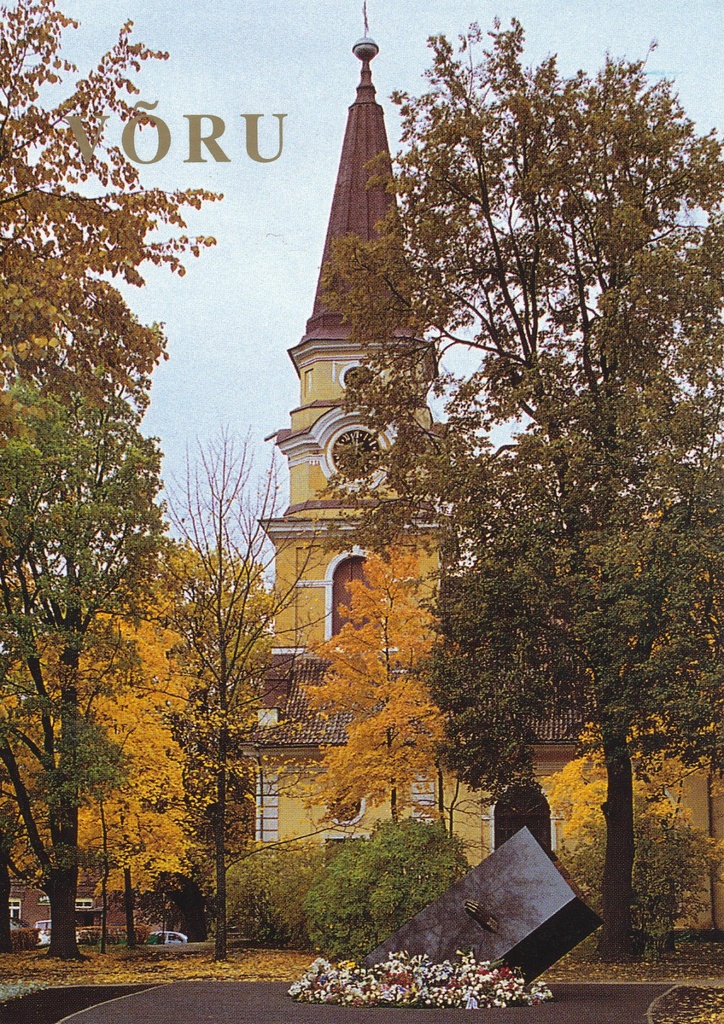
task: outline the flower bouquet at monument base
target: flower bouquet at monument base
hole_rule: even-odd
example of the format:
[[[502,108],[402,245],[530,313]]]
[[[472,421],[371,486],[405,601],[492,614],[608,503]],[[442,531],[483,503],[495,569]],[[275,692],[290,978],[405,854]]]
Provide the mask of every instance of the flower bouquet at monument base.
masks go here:
[[[335,965],[322,958],[315,959],[300,980],[291,985],[288,993],[295,1001],[356,1006],[405,1006],[413,1008],[447,1007],[452,1008],[480,1008],[533,1005],[553,998],[551,991],[544,983],[536,982],[527,987],[519,970],[502,963],[478,962],[472,953],[458,952],[458,962],[433,963],[427,955],[408,956],[404,951],[392,954],[385,962],[365,967],[353,961],[342,961]]]

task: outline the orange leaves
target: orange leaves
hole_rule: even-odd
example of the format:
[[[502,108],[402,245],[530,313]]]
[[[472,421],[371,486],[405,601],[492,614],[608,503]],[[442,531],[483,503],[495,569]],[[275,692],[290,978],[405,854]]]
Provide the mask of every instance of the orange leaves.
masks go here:
[[[121,867],[132,866],[135,885],[146,888],[160,872],[181,870],[189,844],[182,774],[182,754],[171,730],[170,715],[183,704],[186,693],[186,681],[168,655],[179,637],[154,623],[143,621],[133,628],[122,625],[124,636],[135,647],[136,659],[113,689],[99,695],[95,701],[95,718],[121,750],[125,767],[124,778],[104,798],[106,841],[110,854],[111,888],[122,889]],[[89,803],[80,813],[80,845],[99,856],[103,838],[96,803]]]
[[[117,44],[60,104],[48,107],[42,102],[48,87],[57,87],[65,73],[77,70],[60,56],[63,32],[78,26],[56,9],[55,0],[21,0],[11,9],[2,8],[3,33],[0,42],[0,122],[4,125],[0,150],[0,308],[3,324],[0,352],[0,386],[18,374],[68,386],[70,380],[96,393],[104,382],[128,386],[150,372],[162,354],[165,342],[157,327],[141,325],[109,279],[119,276],[136,287],[145,283],[140,269],[148,262],[182,273],[181,255],[214,243],[209,238],[185,239],[178,236],[186,226],[181,210],[189,206],[195,209],[216,196],[202,190],[171,193],[142,187],[137,169],[115,148],[105,148],[101,136],[93,160],[87,164],[74,140],[67,116],[81,120],[95,140],[100,115],[114,114],[127,121],[133,111],[123,95],[139,92],[132,79],[145,61],[166,57],[130,40],[131,23],[122,27]],[[8,428],[13,421],[12,409],[2,408],[0,418]],[[167,239],[158,233],[168,227]]]
[[[365,582],[353,581],[348,584],[351,597],[347,622],[338,634],[320,647],[317,653],[330,664],[322,683],[308,689],[310,704],[321,712],[346,712],[349,716],[346,746],[327,748],[317,783],[318,795],[330,806],[366,799],[375,806],[390,798],[396,813],[411,801],[411,786],[434,769],[436,746],[442,735],[442,719],[420,674],[420,667],[432,644],[432,617],[420,604],[423,590],[416,557],[408,552],[394,552],[386,559],[371,554],[365,562]]]
[[[209,949],[199,952],[180,951],[175,947],[143,946],[130,952],[123,947],[111,947],[105,955],[84,948],[85,960],[60,962],[49,959],[44,950],[12,954],[0,954],[0,976],[6,984],[14,981],[41,982],[52,985],[135,983],[156,983],[174,980],[207,979],[234,981],[294,981],[308,967],[311,957],[309,952],[263,949],[230,950],[228,962],[215,962]]]

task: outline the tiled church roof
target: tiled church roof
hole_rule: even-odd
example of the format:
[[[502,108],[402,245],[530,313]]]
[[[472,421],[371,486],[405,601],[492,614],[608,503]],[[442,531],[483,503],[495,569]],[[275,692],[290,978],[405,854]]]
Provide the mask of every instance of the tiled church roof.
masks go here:
[[[546,718],[539,718],[532,723],[537,743],[576,742],[580,735],[585,724],[585,719],[580,710],[570,707],[556,708]]]
[[[272,688],[276,688],[278,698],[272,698],[273,705],[279,707],[279,720],[277,725],[256,727],[252,742],[261,747],[283,747],[292,746],[313,747],[325,745],[343,745],[346,741],[346,727],[352,718],[349,712],[322,712],[310,709],[305,690],[306,686],[318,684],[324,676],[325,663],[313,657],[303,656],[292,659],[286,667],[278,668],[272,677]],[[583,714],[569,703],[552,709],[551,713],[532,722],[532,726],[537,743],[572,743],[578,739],[584,724]]]
[[[323,713],[309,708],[305,687],[319,683],[324,675],[326,664],[317,658],[303,657],[295,660],[290,668],[286,670],[285,687],[287,694],[279,709],[280,717],[277,725],[256,728],[253,741],[260,746],[298,746],[343,745],[346,741],[346,726],[352,716],[348,713]]]

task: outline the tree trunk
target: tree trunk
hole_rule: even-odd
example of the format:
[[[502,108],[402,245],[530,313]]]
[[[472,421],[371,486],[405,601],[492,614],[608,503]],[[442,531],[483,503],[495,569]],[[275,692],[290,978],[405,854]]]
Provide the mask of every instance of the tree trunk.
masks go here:
[[[124,888],[124,904],[127,948],[136,948],[135,924],[134,919],[134,894],[131,879],[131,870],[129,866],[123,868]]]
[[[50,900],[51,918],[51,940],[47,956],[63,959],[83,959],[77,946],[75,924],[75,903],[77,891],[78,867],[74,865],[70,867],[51,868],[48,881],[43,886]]]
[[[632,767],[624,737],[616,737],[603,741],[607,775],[607,798],[602,807],[606,821],[606,846],[602,893],[603,916],[604,922],[598,953],[605,959],[612,960],[630,957],[632,950],[631,915],[633,861],[634,857],[633,806],[633,790]]]
[[[8,862],[4,856],[0,855],[0,953],[12,953],[12,944],[10,924],[10,903],[11,882]]]
[[[75,923],[75,907],[78,877],[78,808],[80,804],[76,771],[76,749],[79,719],[76,681],[79,653],[75,647],[65,647],[61,657],[61,739],[66,748],[60,753],[52,781],[64,791],[53,806],[49,819],[49,827],[55,861],[48,867],[43,887],[50,900],[51,916],[51,939],[47,956],[63,959],[84,959],[77,946]],[[69,611],[65,621],[68,626],[77,625],[77,616]]]
[[[102,799],[99,803],[100,818],[102,827],[102,842],[103,850],[101,887],[102,885],[102,912],[100,952],[105,954],[107,950],[107,937],[108,895],[107,891],[110,868],[108,855],[107,826],[103,802]]]
[[[448,813],[448,832],[450,836],[454,836],[454,813],[458,801],[460,790],[460,780],[456,779],[454,791],[449,804]]]
[[[214,959],[218,961],[227,960],[227,911],[225,830],[226,790],[226,772],[223,759],[217,782],[217,805],[214,820],[214,835],[216,890],[215,908],[216,912],[216,926]],[[223,740],[220,746],[225,757],[225,744]]]

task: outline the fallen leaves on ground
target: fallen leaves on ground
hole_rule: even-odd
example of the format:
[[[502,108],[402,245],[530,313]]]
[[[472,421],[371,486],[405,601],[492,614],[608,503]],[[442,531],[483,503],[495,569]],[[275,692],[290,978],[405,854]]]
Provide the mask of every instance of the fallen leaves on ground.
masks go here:
[[[612,963],[598,960],[590,945],[585,950],[582,946],[568,954],[541,977],[548,983],[586,981],[654,982],[717,979],[724,975],[724,944],[716,942],[687,942],[678,943],[675,952],[665,954],[663,958],[656,960],[635,960]]]
[[[162,983],[178,980],[279,981],[291,982],[298,979],[316,956],[310,951],[255,949],[232,949],[226,962],[214,962],[211,945],[183,949],[146,946],[133,950],[113,948],[106,954],[85,951],[86,960],[66,962],[48,958],[46,951],[40,950],[0,955],[0,978],[5,982],[44,982],[51,985],[126,984]],[[715,979],[724,976],[724,944],[709,942],[688,942],[680,944],[675,952],[658,961],[633,961],[625,963],[606,963],[596,960],[592,952],[580,948],[567,956],[541,977],[546,983],[598,981],[649,982]],[[724,1013],[717,1009],[719,1016],[701,1018],[708,1024],[724,1024]],[[692,1024],[700,1024],[699,1018],[692,1018]]]
[[[44,981],[51,985],[70,985],[159,983],[193,979],[239,981],[292,981],[298,978],[314,958],[315,953],[295,951],[247,949],[230,951],[228,961],[215,963],[212,951],[206,948],[198,952],[187,950],[180,952],[141,947],[135,951],[112,950],[105,954],[84,951],[87,959],[80,961],[61,961],[49,958],[43,950],[0,955],[0,977],[6,982]]]
[[[697,986],[679,986],[667,995],[657,1004],[652,1015],[653,1024],[721,1024],[724,1020],[724,989],[705,988]]]

